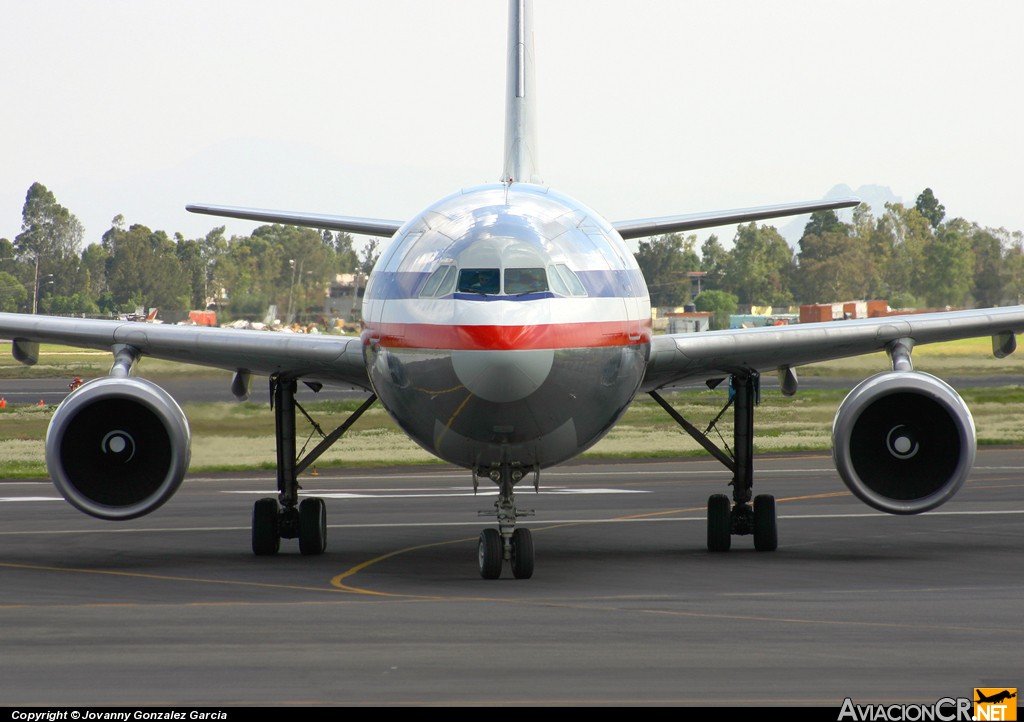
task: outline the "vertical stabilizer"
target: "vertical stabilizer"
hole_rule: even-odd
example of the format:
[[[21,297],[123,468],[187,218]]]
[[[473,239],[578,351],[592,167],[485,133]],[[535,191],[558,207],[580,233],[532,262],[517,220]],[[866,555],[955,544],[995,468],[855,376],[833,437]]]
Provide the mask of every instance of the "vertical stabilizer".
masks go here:
[[[536,95],[534,65],[533,30],[533,0],[509,0],[509,11],[506,100],[505,150],[503,181],[541,183],[537,162],[537,144],[535,136],[534,105]]]

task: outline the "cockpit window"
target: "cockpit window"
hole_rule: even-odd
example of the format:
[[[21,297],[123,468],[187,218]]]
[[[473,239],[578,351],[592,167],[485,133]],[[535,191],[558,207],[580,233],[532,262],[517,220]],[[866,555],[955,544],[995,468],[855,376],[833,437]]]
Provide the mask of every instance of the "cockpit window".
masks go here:
[[[509,295],[520,295],[544,292],[548,290],[547,276],[544,268],[506,268],[504,273],[505,293]]]
[[[424,285],[420,293],[420,297],[439,297],[444,296],[450,293],[452,289],[456,275],[455,267],[451,265],[442,265],[431,274]]]
[[[586,290],[576,274],[564,264],[554,264],[553,269],[559,276],[568,291],[565,295],[578,296],[587,296]]]
[[[434,296],[445,296],[450,294],[454,291],[457,274],[458,276],[455,266],[448,266],[448,271],[440,283]]]
[[[556,294],[560,296],[567,296],[571,295],[555,266],[553,265],[548,267],[548,276],[551,290]]]
[[[487,269],[463,269],[459,272],[458,281],[458,292],[467,293],[487,295],[497,295],[500,291],[500,273],[498,268],[491,268]]]

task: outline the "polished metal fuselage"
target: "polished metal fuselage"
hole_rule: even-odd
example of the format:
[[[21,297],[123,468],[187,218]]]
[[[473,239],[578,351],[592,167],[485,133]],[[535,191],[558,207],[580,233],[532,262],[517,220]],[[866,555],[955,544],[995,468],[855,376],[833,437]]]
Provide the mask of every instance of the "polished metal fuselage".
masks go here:
[[[369,282],[364,303],[364,353],[371,384],[391,416],[419,444],[446,461],[482,471],[505,463],[539,469],[575,456],[599,440],[623,414],[642,382],[650,348],[650,303],[644,279],[624,242],[609,224],[583,204],[538,185],[513,183],[483,186],[456,193],[436,203],[403,226],[385,248]],[[488,271],[506,282],[484,294],[453,283],[458,273]],[[509,279],[522,268],[545,269],[546,286],[515,293]],[[452,266],[449,287],[437,281]]]

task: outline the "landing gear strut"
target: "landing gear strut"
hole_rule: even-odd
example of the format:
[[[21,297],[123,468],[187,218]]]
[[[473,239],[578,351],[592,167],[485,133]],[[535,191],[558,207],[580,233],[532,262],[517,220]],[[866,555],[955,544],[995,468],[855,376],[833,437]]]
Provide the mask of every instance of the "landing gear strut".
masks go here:
[[[534,548],[531,530],[524,528],[515,528],[518,517],[530,516],[535,513],[531,510],[519,510],[515,504],[514,486],[523,478],[525,470],[516,465],[505,463],[488,471],[488,477],[498,485],[499,493],[493,511],[480,512],[481,515],[492,515],[497,517],[498,529],[486,528],[480,534],[478,544],[478,558],[480,574],[485,579],[500,578],[504,562],[508,562],[514,577],[518,579],[529,579],[534,573]],[[539,472],[535,470],[535,490],[538,486]],[[474,490],[477,483],[474,473]]]
[[[714,425],[717,418],[703,433],[684,418],[655,391],[649,393],[682,428],[734,474],[731,484],[733,488],[732,503],[726,494],[716,494],[709,497],[707,509],[707,546],[709,551],[722,552],[730,550],[732,535],[753,535],[755,548],[759,551],[775,551],[778,545],[775,500],[772,495],[758,495],[751,506],[753,481],[753,408],[759,401],[759,375],[755,371],[731,376],[732,397],[722,412],[731,404],[734,412],[734,439],[732,455],[722,451],[706,435]]]
[[[309,497],[299,502],[299,489],[298,476],[349,429],[354,422],[375,402],[376,396],[372,394],[340,427],[325,436],[319,426],[310,420],[324,439],[303,458],[299,459],[296,450],[296,433],[295,414],[297,409],[310,418],[295,400],[297,379],[275,376],[271,380],[272,406],[274,410],[277,457],[277,475],[278,497],[261,498],[254,504],[252,524],[252,549],[254,554],[262,556],[274,555],[280,550],[280,540],[298,538],[300,551],[304,555],[319,555],[325,551],[327,538],[326,507],[323,499]]]

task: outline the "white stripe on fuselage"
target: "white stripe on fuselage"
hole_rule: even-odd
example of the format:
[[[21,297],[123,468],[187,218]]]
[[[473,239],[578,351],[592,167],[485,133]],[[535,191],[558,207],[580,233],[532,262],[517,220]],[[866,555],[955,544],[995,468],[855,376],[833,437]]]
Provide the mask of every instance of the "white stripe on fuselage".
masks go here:
[[[566,298],[523,300],[516,301],[508,300],[473,301],[457,299],[390,299],[385,302],[381,323],[457,323],[461,325],[506,325],[513,326],[533,324],[559,324],[589,322],[628,321],[627,308],[623,298],[615,297],[594,298]],[[648,300],[643,298],[640,311],[650,307]]]

